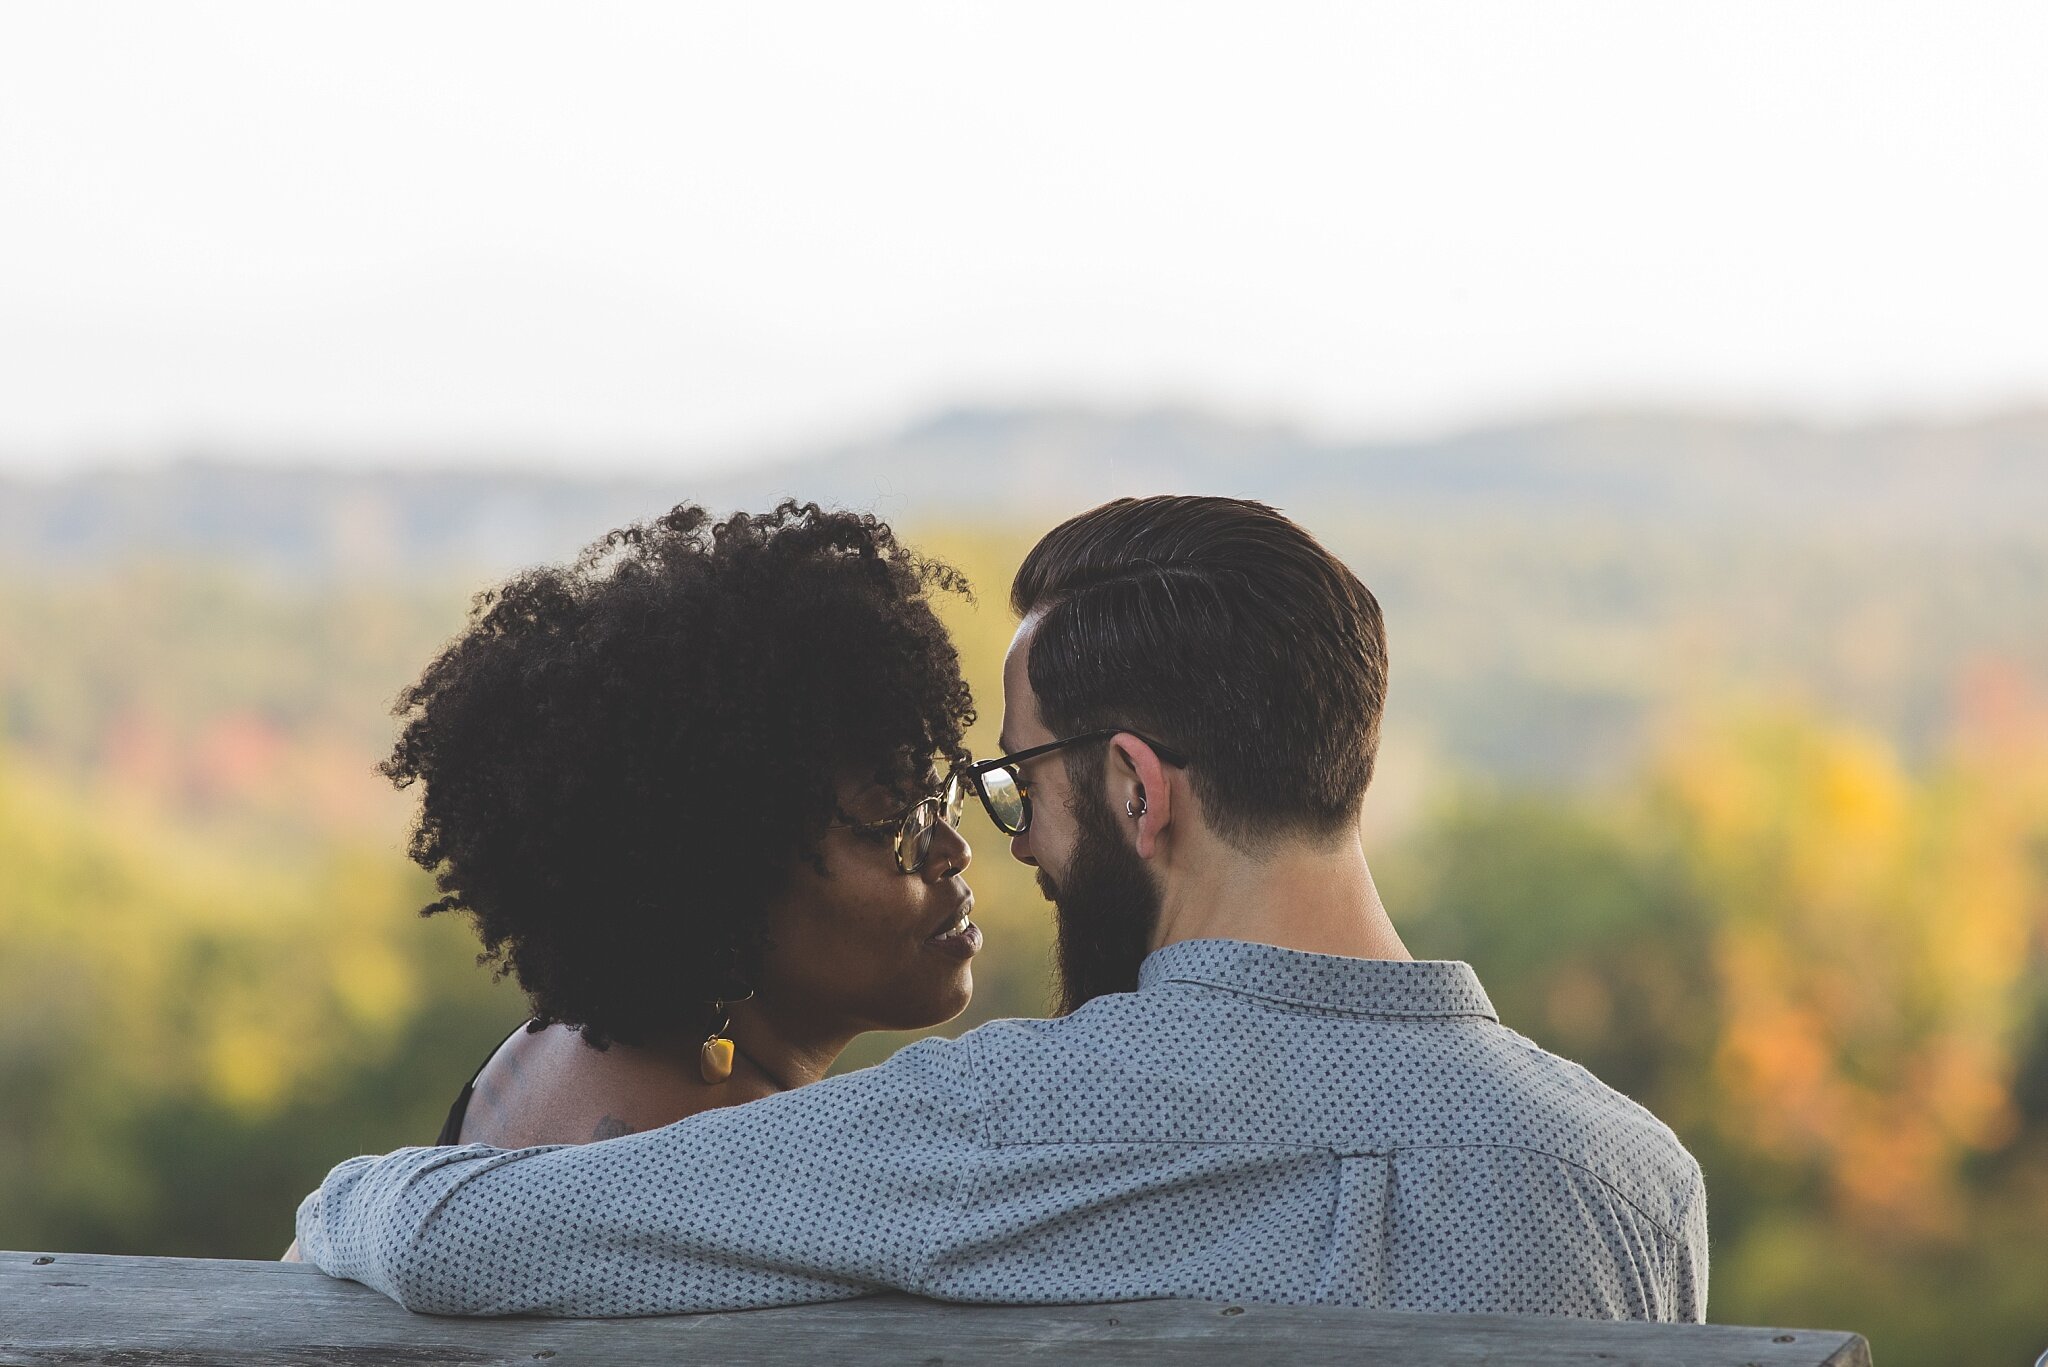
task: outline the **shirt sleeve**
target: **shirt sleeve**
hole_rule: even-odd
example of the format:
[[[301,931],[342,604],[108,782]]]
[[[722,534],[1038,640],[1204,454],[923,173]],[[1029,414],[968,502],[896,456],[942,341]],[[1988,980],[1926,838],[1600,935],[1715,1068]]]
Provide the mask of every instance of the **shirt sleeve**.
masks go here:
[[[1703,1176],[1694,1163],[1692,1191],[1679,1227],[1676,1318],[1680,1322],[1704,1323],[1706,1318],[1709,1278],[1709,1250],[1706,1194]]]
[[[585,1145],[502,1150],[481,1145],[409,1149],[340,1163],[298,1209],[296,1234],[305,1257],[330,1275],[364,1282],[414,1311],[474,1315],[623,1316],[750,1308],[845,1298],[885,1289],[922,1290],[936,1245],[955,1223],[982,1156],[981,1117],[967,1045],[930,1038],[907,1047],[882,1065],[747,1104],[703,1113],[661,1129]]]

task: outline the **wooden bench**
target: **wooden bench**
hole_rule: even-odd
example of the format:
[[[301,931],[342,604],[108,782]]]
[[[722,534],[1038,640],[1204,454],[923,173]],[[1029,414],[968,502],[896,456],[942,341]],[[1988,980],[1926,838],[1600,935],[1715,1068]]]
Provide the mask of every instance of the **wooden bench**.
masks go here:
[[[366,1287],[330,1279],[309,1266],[266,1262],[0,1252],[0,1364],[12,1367],[118,1363],[119,1367],[200,1367],[204,1364],[511,1365],[753,1364],[757,1367],[861,1367],[903,1364],[1302,1364],[1399,1364],[1404,1367],[1689,1365],[1693,1367],[1860,1367],[1871,1362],[1866,1342],[1850,1333],[1723,1326],[1627,1324],[1540,1317],[1416,1314],[1183,1301],[1042,1307],[968,1307],[894,1296],[786,1309],[617,1320],[465,1319],[411,1314]]]

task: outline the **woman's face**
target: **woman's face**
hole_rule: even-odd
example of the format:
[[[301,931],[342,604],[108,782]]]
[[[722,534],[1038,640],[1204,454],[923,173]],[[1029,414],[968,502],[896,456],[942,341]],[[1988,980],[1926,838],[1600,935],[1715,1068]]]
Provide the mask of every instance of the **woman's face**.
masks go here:
[[[824,873],[800,860],[788,890],[767,908],[770,945],[756,980],[757,1006],[827,1034],[924,1028],[949,1020],[965,1008],[972,995],[971,960],[982,944],[979,928],[961,920],[972,910],[972,893],[963,877],[972,853],[958,831],[941,820],[935,825],[928,854],[916,873],[902,873],[893,850],[894,827],[877,832],[828,828],[819,854]],[[858,823],[881,821],[903,813],[905,796],[881,784],[846,777],[837,786],[842,818]]]

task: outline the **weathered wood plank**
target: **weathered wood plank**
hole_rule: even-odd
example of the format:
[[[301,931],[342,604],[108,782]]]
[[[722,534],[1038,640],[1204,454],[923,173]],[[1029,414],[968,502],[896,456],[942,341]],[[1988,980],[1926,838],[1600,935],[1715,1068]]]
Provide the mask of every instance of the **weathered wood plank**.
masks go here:
[[[1868,1367],[1868,1346],[1852,1333],[1738,1327],[1646,1325],[1508,1316],[1443,1316],[1181,1301],[1046,1307],[969,1307],[891,1296],[811,1307],[623,1320],[461,1319],[410,1314],[372,1291],[297,1264],[0,1252],[0,1365],[30,1367],[105,1363],[125,1367],[252,1367],[256,1364],[564,1367],[704,1362],[753,1367],[1059,1363],[1061,1367],[1117,1367],[1142,1363],[1438,1367],[1628,1367]]]

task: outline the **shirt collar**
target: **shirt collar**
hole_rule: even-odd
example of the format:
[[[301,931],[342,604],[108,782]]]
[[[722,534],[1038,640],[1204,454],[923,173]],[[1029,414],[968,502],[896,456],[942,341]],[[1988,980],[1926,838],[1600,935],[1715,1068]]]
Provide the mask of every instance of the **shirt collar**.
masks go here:
[[[1229,939],[1196,939],[1167,945],[1147,956],[1140,968],[1139,991],[1153,990],[1172,983],[1197,984],[1282,1003],[1367,1016],[1392,1017],[1480,1017],[1497,1022],[1499,1018],[1471,966],[1459,961],[1394,961],[1335,956]]]

